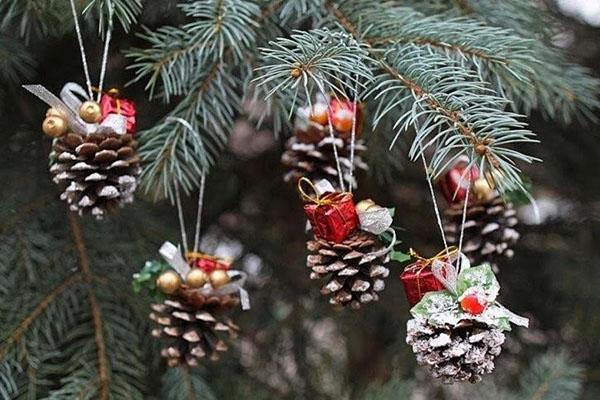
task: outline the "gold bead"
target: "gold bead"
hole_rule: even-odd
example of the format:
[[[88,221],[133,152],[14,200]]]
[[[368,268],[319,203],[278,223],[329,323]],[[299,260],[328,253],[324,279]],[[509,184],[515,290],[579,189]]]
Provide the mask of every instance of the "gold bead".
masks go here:
[[[180,276],[174,271],[166,271],[159,276],[156,281],[156,285],[160,291],[166,294],[172,294],[176,292],[180,287],[182,282]]]
[[[474,195],[477,201],[484,202],[490,200],[493,196],[494,191],[485,178],[479,178],[474,181],[472,189]]]
[[[45,134],[51,137],[56,138],[62,136],[66,134],[68,129],[68,125],[65,119],[57,116],[50,116],[45,118],[42,125],[42,129]]]
[[[208,282],[209,278],[206,272],[200,269],[192,269],[188,274],[186,278],[186,283],[188,287],[193,288],[200,288],[204,286]]]
[[[229,274],[228,276],[227,271],[223,270],[215,270],[210,273],[210,282],[212,286],[216,289],[221,287],[229,283],[230,279]]]
[[[360,212],[364,212],[371,209],[379,208],[381,206],[379,206],[371,199],[366,199],[357,203],[355,207],[356,211],[360,213]]]
[[[100,105],[96,102],[92,101],[85,101],[81,106],[79,110],[79,115],[85,122],[90,123],[96,123],[100,121],[102,117],[101,109]]]
[[[66,120],[68,118],[67,117],[66,113],[56,108],[52,107],[48,109],[46,113],[46,117],[50,117],[53,116],[62,118]]]

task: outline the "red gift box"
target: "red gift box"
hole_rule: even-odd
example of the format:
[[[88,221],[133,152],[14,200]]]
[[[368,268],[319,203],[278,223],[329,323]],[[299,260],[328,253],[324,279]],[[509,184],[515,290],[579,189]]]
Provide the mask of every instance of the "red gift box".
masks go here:
[[[210,274],[212,271],[220,269],[223,270],[228,270],[231,264],[218,257],[202,253],[195,252],[191,252],[187,254],[188,261],[192,268],[197,268],[201,269],[205,272]]]
[[[102,121],[109,115],[114,114],[122,115],[126,117],[126,132],[133,135],[136,130],[136,106],[134,101],[128,99],[120,98],[119,93],[117,89],[110,89],[109,91],[101,96],[100,104],[102,112]]]
[[[461,203],[465,200],[470,180],[471,183],[478,179],[480,174],[478,169],[475,165],[467,171],[468,165],[468,161],[460,160],[442,176],[439,182],[439,185],[445,197],[449,204],[457,204]]]
[[[418,261],[407,266],[400,275],[400,278],[404,286],[407,299],[410,305],[413,306],[419,302],[426,293],[445,289],[441,282],[439,282],[432,272],[430,260],[418,260]]]
[[[352,194],[348,192],[330,192],[320,196],[318,191],[314,184],[306,178],[301,178],[298,182],[298,189],[304,199],[310,203],[304,205],[304,209],[316,237],[324,240],[336,242],[341,242],[358,228],[359,224],[358,216],[355,207]],[[310,197],[301,187],[304,182],[308,183],[316,194]]]

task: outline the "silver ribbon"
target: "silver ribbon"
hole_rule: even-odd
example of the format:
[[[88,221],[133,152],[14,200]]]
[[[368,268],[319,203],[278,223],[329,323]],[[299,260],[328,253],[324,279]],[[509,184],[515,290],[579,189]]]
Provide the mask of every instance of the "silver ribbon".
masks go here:
[[[246,310],[250,309],[249,293],[243,288],[248,276],[245,272],[236,270],[228,270],[227,273],[230,278],[235,278],[227,284],[217,289],[212,288],[209,284],[203,288],[193,290],[204,295],[221,295],[232,294],[238,292],[240,297],[241,309]],[[165,260],[180,276],[185,277],[191,270],[188,264],[183,257],[179,248],[168,241],[164,243],[158,251]]]
[[[237,270],[228,270],[227,273],[230,278],[238,278],[217,289],[208,286],[203,288],[194,290],[207,296],[214,295],[222,295],[233,294],[237,292],[239,293],[241,306],[242,310],[249,310],[251,307],[248,292],[243,288],[248,276],[245,272]]]
[[[374,234],[379,235],[388,230],[391,226],[393,222],[393,219],[388,209],[379,206],[363,211],[357,211],[361,229]]]
[[[167,241],[160,247],[159,252],[165,260],[180,276],[185,277],[187,276],[191,269],[181,254],[179,248],[170,242]]]
[[[115,114],[111,114],[104,119],[101,124],[95,123],[87,123],[80,118],[79,114],[79,110],[84,101],[91,100],[86,90],[77,83],[67,82],[63,87],[60,93],[60,99],[49,91],[43,86],[38,84],[30,85],[23,85],[23,87],[50,106],[59,110],[67,116],[67,121],[73,132],[84,135],[96,132],[100,127],[107,128],[118,134],[125,134],[127,120],[124,115]]]
[[[445,286],[452,294],[457,295],[457,281],[460,270],[470,268],[470,262],[466,256],[462,253],[459,253],[460,255],[451,256],[449,262],[442,261],[438,259],[434,260],[432,264],[432,272],[437,280]],[[460,259],[458,267],[454,267],[454,262]]]

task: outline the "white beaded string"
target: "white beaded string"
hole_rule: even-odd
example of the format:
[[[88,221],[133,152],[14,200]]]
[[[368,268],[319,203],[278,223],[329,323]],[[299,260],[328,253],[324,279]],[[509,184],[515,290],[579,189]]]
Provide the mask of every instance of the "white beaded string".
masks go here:
[[[463,207],[460,232],[458,250],[458,270],[460,270],[462,259],[460,256],[462,249],[463,242],[467,208],[471,186],[471,180],[472,176],[471,176],[470,168],[466,170],[469,176],[467,180],[467,185],[465,197]]]
[[[80,51],[87,87],[90,100],[93,98],[92,87],[90,75],[84,46],[83,41],[81,30],[79,23],[75,4],[74,0],[70,0],[70,3],[74,21]]]
[[[429,175],[429,168],[426,161],[424,154],[423,149],[421,145],[419,145],[421,152],[421,157],[423,164],[425,170],[426,180],[428,184],[434,208],[435,215],[437,220],[438,226],[440,230],[444,246],[447,252],[448,246],[439,209],[437,203],[435,193],[431,179]]]
[[[176,181],[174,186],[175,190],[175,197],[178,216],[181,233],[182,243],[184,250],[184,254],[188,254],[187,236],[185,228],[185,224],[179,188],[179,185]]]
[[[203,170],[200,177],[199,193],[198,200],[197,217],[196,219],[193,252],[197,252],[199,247],[200,240],[201,220],[205,190],[206,174],[204,170]],[[179,190],[176,182],[175,187],[177,205],[181,231],[182,231],[182,239],[184,243],[186,254],[187,252],[187,237],[185,233],[185,224],[183,218],[183,214],[181,210],[181,202],[179,198]],[[169,116],[171,117],[167,117],[167,121],[173,121],[182,125],[191,132],[199,137],[199,134],[189,122],[182,118]]]
[[[103,85],[107,66],[108,55],[109,45],[112,37],[114,9],[112,4],[112,0],[107,0],[107,4],[109,12],[108,27],[106,34],[106,37],[104,45],[103,55],[101,67],[100,77],[98,86],[98,90],[97,101],[99,102],[101,98]]]
[[[86,82],[89,98],[90,100],[93,99],[93,93],[91,80],[81,29],[79,22],[75,4],[75,0],[70,0],[70,4],[80,51]],[[114,9],[112,4],[112,0],[107,0],[107,4],[109,11],[108,29],[106,35],[101,66],[98,91],[97,101],[100,101],[107,64],[108,54],[109,47],[112,35]]]
[[[350,155],[349,178],[349,190],[351,194],[354,186],[354,179],[353,175],[354,167],[355,145],[356,137],[356,120],[357,108],[358,86],[358,77],[355,82],[354,93],[353,105],[352,126],[351,138],[350,149]]]
[[[198,204],[196,224],[195,230],[194,245],[194,252],[197,252],[199,247],[200,237],[201,220],[203,205],[203,201],[205,189],[205,185],[206,177],[205,173],[203,170],[200,180],[200,186],[198,200]]]
[[[338,174],[340,189],[343,192],[345,192],[345,187],[340,160],[338,154],[335,135],[334,134],[331,118],[331,104],[328,104],[328,123],[329,135],[332,141],[332,145],[334,154],[334,157]]]

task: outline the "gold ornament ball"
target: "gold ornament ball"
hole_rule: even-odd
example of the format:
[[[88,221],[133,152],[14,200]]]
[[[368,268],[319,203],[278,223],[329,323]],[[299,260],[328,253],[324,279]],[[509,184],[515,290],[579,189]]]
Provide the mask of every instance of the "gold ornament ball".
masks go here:
[[[216,289],[221,287],[229,283],[230,279],[229,274],[228,276],[227,271],[223,270],[214,270],[214,271],[210,273],[210,282],[212,286]]]
[[[79,115],[85,122],[90,123],[96,123],[100,121],[102,117],[101,109],[100,105],[96,102],[92,101],[85,101],[81,106],[79,110]]]
[[[200,269],[192,269],[188,274],[186,278],[186,283],[188,287],[193,288],[200,288],[204,286],[208,282],[209,278],[206,272]]]
[[[371,209],[374,209],[380,207],[371,199],[364,199],[366,200],[362,200],[356,204],[355,208],[357,212],[365,212]]]
[[[45,118],[42,125],[42,129],[45,134],[51,137],[56,138],[64,135],[67,133],[68,127],[66,120],[58,116],[50,116]]]
[[[53,116],[62,118],[66,120],[67,118],[66,113],[56,108],[52,107],[48,109],[46,113],[46,117],[51,117]]]
[[[473,182],[473,193],[477,201],[485,201],[490,200],[493,196],[493,189],[485,178],[479,178]]]
[[[168,271],[161,274],[157,279],[156,284],[160,291],[166,294],[172,294],[176,292],[180,287],[182,283],[180,276],[174,271]]]

